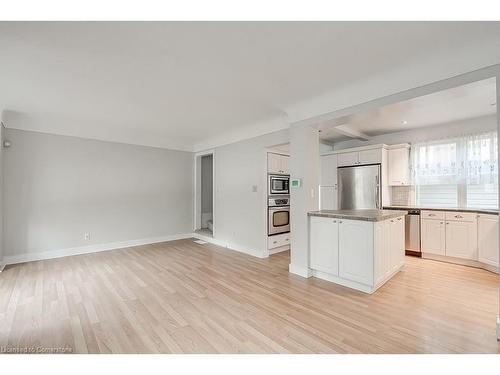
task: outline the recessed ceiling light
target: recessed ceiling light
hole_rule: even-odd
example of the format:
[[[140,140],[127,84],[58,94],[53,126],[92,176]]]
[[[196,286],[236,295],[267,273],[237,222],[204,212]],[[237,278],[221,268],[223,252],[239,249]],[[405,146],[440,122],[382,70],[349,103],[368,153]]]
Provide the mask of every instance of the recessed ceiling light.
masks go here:
[[[404,120],[401,122],[405,125],[409,122],[405,120]]]

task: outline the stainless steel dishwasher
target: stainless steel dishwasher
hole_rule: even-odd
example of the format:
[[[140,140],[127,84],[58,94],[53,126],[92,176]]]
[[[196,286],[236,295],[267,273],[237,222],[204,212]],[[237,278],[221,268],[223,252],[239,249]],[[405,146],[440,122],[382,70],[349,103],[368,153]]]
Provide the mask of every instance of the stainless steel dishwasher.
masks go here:
[[[405,247],[407,255],[412,255],[421,257],[421,250],[420,227],[420,210],[412,209],[407,211],[408,213],[405,218]]]

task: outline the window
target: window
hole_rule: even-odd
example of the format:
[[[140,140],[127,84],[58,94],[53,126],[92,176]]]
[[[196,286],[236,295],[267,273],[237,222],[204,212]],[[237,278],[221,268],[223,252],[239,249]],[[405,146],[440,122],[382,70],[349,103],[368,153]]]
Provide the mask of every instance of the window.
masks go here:
[[[498,209],[498,149],[496,132],[489,132],[450,139],[412,145],[412,176],[415,187],[417,205],[431,207],[461,207]]]

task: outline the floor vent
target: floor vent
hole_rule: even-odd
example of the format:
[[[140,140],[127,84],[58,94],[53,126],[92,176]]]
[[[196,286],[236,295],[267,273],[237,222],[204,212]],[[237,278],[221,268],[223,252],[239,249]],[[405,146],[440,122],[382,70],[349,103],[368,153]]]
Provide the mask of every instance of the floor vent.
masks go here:
[[[195,240],[194,242],[201,245],[206,244],[207,244],[207,242],[202,240]]]

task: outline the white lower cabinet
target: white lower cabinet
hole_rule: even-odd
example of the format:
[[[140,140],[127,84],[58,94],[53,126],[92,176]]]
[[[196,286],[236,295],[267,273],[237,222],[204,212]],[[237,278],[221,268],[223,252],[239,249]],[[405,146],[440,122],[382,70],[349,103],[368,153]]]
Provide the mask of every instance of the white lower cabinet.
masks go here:
[[[392,220],[388,220],[376,222],[359,220],[349,220],[310,216],[310,260],[309,265],[314,275],[339,284],[369,293],[373,292],[399,270],[404,265],[404,216]]]
[[[478,260],[483,263],[499,268],[499,219],[497,215],[492,215],[480,214],[478,217]]]
[[[311,268],[334,275],[338,275],[339,271],[339,224],[337,219],[316,217],[311,217],[310,238],[310,247],[311,251],[310,256],[310,264]]]
[[[404,227],[405,223],[402,216],[397,218],[389,220],[389,273],[393,273],[397,271],[401,266],[404,262],[405,248],[405,229]]]
[[[421,245],[422,253],[430,257],[437,255],[444,258],[449,257],[448,261],[485,268],[498,272],[499,262],[499,215],[485,214],[478,214],[471,212],[421,211]],[[438,257],[434,259],[442,260]]]
[[[445,254],[448,256],[473,260],[477,260],[477,222],[474,220],[473,222],[455,221],[446,221],[446,249]]]
[[[421,218],[421,248],[423,252],[428,253],[440,255],[444,256],[446,251],[445,246],[446,243],[445,226],[444,220],[438,219],[427,219]]]
[[[366,284],[373,284],[373,251],[374,247],[373,240],[373,222],[353,220],[340,220],[339,227],[339,276],[351,280]]]

